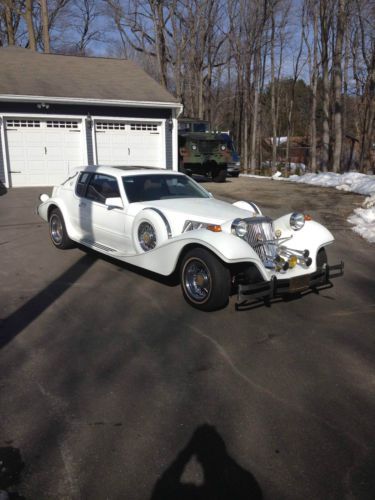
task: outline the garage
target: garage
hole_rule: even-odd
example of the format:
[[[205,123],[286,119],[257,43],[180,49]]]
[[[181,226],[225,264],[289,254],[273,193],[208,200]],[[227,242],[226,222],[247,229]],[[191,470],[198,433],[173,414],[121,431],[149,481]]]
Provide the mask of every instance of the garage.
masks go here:
[[[46,186],[59,184],[65,180],[73,168],[86,163],[83,152],[82,141],[82,129],[80,120],[68,120],[60,119],[48,120],[36,118],[32,119],[6,118],[5,123],[5,128],[8,159],[13,187],[28,186]]]
[[[18,47],[0,47],[0,180],[6,187],[55,186],[65,180],[73,168],[86,165],[103,164],[145,166],[178,170],[178,117],[182,111],[182,104],[163,87],[133,62],[129,60],[100,57],[90,57],[40,53]]]
[[[97,163],[104,165],[123,165],[146,166],[161,168],[163,167],[163,158],[165,155],[165,142],[162,131],[162,122],[152,122],[132,121],[128,122],[120,121],[96,121],[95,127]]]

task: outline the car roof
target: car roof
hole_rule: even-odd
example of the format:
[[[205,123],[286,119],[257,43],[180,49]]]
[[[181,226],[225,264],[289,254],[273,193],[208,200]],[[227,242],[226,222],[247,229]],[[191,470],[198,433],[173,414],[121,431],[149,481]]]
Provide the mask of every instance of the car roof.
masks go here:
[[[135,166],[93,165],[84,166],[75,168],[75,172],[83,172],[81,171],[100,173],[118,176],[118,175],[123,176],[153,174],[160,175],[164,174],[183,175],[181,173],[167,169],[156,168],[152,167],[142,166]]]

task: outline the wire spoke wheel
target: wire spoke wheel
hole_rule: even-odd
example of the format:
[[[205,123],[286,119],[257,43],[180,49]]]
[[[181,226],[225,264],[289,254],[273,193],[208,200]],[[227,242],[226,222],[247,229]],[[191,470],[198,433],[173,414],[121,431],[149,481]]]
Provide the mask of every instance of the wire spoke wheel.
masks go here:
[[[185,299],[189,304],[198,309],[205,311],[211,311],[219,309],[223,307],[228,303],[231,287],[231,275],[229,269],[216,256],[206,249],[200,247],[189,250],[181,262],[180,273],[180,279],[182,291]]]
[[[138,232],[138,240],[143,250],[146,251],[154,249],[156,247],[157,241],[156,232],[154,228],[151,223],[147,222],[143,222],[139,225]]]
[[[63,216],[61,212],[58,208],[54,208],[51,212],[49,218],[49,223],[50,235],[52,242],[56,248],[63,249],[67,249],[72,247],[73,243],[68,234],[66,228]]]
[[[184,286],[188,294],[194,301],[201,302],[207,300],[211,291],[211,277],[209,269],[202,260],[196,258],[192,258],[185,263],[184,272]]]
[[[63,233],[63,228],[61,220],[58,214],[54,213],[51,218],[50,221],[50,231],[51,237],[53,241],[56,245],[60,245],[62,241],[64,232]]]

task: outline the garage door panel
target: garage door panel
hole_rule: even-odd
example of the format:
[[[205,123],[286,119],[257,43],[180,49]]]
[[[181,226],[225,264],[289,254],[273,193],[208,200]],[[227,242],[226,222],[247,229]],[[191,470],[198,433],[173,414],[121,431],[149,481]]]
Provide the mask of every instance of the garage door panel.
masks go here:
[[[81,165],[83,161],[82,140],[82,134],[79,120],[44,120],[7,120],[7,139],[9,166],[12,186],[23,186],[54,185],[59,184],[67,178],[70,168]],[[76,132],[70,134],[70,128]]]
[[[161,124],[158,122],[96,122],[96,131],[97,158],[99,164],[127,165],[160,167],[164,166],[163,157],[164,148],[162,143]]]

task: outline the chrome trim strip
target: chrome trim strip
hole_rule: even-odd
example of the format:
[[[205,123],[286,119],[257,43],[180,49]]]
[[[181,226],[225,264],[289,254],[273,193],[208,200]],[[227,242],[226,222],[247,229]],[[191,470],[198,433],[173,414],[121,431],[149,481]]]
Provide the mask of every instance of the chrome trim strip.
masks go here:
[[[163,221],[165,225],[167,231],[168,237],[169,240],[172,236],[171,228],[169,223],[166,217],[161,210],[158,209],[154,207],[148,207],[143,210],[145,210],[150,209],[154,211],[159,214]]]
[[[254,212],[260,215],[262,215],[262,213],[258,206],[253,202],[249,201],[247,203],[253,208]]]

